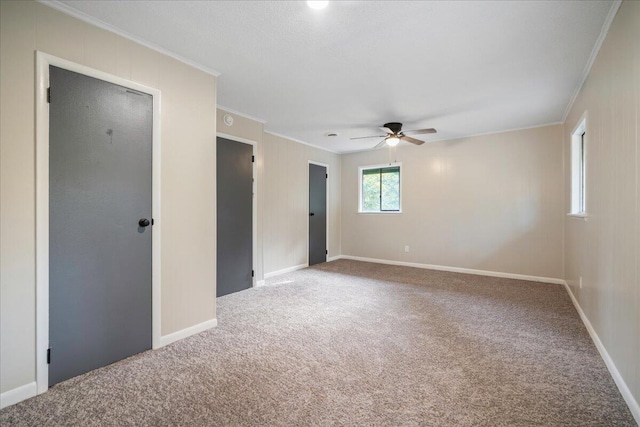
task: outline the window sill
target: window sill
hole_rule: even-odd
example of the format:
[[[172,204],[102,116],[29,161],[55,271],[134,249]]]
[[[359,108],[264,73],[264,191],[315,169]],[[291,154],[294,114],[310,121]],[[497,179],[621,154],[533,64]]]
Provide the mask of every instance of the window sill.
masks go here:
[[[569,216],[568,217],[580,220],[586,221],[588,217],[586,213],[569,213],[565,215]]]
[[[360,211],[356,213],[360,215],[393,215],[402,214],[402,211],[398,211],[376,212],[360,212]]]

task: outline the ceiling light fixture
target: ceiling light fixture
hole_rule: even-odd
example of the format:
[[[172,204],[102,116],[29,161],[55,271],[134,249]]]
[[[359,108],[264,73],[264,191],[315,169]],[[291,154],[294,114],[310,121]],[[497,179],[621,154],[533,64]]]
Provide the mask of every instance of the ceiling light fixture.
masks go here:
[[[309,1],[311,0],[307,1],[307,5],[311,8],[317,10],[323,9],[327,7],[329,2],[328,0],[316,1]]]
[[[393,146],[397,146],[400,141],[400,140],[398,137],[392,136],[385,139],[386,143],[390,146],[393,147]]]

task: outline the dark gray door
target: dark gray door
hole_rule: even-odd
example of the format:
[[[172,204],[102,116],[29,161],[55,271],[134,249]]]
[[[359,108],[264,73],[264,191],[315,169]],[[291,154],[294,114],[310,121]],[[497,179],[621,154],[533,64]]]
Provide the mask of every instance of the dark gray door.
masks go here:
[[[152,96],[52,66],[50,70],[51,101],[50,108],[49,236],[50,240],[49,295],[50,304],[49,335],[50,349],[49,386],[59,382],[151,348],[152,343],[151,274],[151,228],[139,225],[141,219],[151,220],[152,184]]]
[[[326,262],[327,247],[326,243],[327,219],[326,193],[327,171],[326,167],[313,164],[309,164],[309,265]]]
[[[217,297],[250,288],[252,284],[252,257],[253,236],[252,229],[253,193],[253,149],[251,145],[222,138],[217,138]]]

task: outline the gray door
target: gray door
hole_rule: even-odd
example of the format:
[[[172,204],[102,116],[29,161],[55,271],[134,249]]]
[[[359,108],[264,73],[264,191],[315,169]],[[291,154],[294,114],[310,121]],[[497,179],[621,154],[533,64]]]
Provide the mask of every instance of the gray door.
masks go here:
[[[327,220],[326,192],[327,174],[327,169],[326,167],[313,164],[309,164],[309,265],[326,262],[327,248],[326,242]]]
[[[253,266],[252,248],[253,244],[252,222],[253,202],[253,149],[251,145],[222,138],[217,138],[217,297],[250,288],[252,286]]]
[[[143,219],[151,221],[152,183],[152,96],[52,66],[50,70],[51,101],[50,105],[49,222],[50,256],[49,263],[50,349],[49,386],[59,382],[151,348],[152,342],[151,279],[151,226],[145,227]]]

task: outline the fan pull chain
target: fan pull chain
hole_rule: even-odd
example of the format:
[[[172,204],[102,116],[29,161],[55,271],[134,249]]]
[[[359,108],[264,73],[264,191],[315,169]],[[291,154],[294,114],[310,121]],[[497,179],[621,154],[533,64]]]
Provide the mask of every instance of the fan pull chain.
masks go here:
[[[396,152],[397,146],[390,146],[389,149],[389,163],[390,165],[393,163],[397,163]]]

